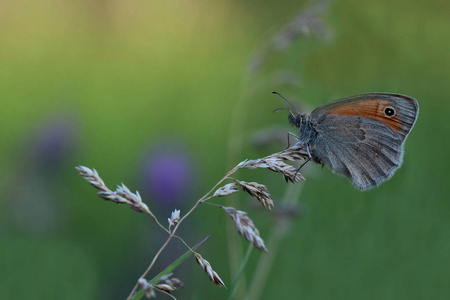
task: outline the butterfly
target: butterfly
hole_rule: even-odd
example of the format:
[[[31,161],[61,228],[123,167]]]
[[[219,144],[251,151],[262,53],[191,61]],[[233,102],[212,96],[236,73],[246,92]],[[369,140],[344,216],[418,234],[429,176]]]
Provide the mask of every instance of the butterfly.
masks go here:
[[[386,93],[367,93],[336,100],[318,107],[309,114],[289,113],[289,123],[298,129],[296,146],[300,146],[307,151],[310,160],[330,167],[333,172],[348,177],[359,190],[367,190],[380,184],[393,176],[394,172],[400,167],[403,161],[404,149],[404,142],[416,122],[419,110],[418,102],[413,98],[405,95]]]

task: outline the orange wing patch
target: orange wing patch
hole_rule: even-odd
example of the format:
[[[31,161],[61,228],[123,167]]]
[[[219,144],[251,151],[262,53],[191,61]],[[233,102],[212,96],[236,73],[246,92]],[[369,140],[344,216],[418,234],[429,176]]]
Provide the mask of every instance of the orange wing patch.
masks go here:
[[[375,100],[373,101],[363,101],[357,102],[334,108],[329,111],[330,114],[339,115],[358,116],[372,119],[380,122],[389,127],[395,131],[399,131],[402,127],[402,123],[399,119],[396,111],[394,115],[388,117],[385,113],[385,107],[391,107],[397,110],[391,101],[381,100]]]

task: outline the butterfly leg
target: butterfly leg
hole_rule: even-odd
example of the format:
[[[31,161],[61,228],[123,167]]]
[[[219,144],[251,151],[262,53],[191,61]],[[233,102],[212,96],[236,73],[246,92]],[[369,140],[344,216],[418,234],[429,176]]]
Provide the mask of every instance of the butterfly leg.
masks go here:
[[[307,143],[306,148],[309,159],[308,157],[308,161],[311,160],[312,157],[310,152],[308,144]]]
[[[306,160],[305,161],[298,169],[297,169],[295,174],[294,177],[295,178],[304,165],[305,166],[311,159],[311,157],[310,157]]]
[[[297,170],[297,174],[303,166],[307,164],[305,163],[309,163],[307,162],[311,161],[311,158],[309,158],[306,160],[305,161]]]
[[[312,157],[309,150],[309,146],[307,144],[306,147],[307,152],[308,156],[308,160],[307,158],[304,163],[297,169],[295,174],[294,177],[294,179],[302,168],[304,166],[310,161],[311,161]]]
[[[299,137],[296,135],[290,132],[289,131],[287,135],[288,145],[286,149],[288,149],[290,146],[290,136],[294,137],[295,139],[299,140]]]

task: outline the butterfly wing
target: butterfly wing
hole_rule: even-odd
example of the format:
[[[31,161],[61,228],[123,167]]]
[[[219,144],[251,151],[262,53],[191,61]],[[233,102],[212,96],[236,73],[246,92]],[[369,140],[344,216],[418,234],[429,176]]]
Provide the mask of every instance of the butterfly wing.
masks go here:
[[[311,120],[317,132],[315,143],[311,145],[313,158],[317,161],[325,163],[335,172],[349,177],[356,186],[363,190],[371,188],[390,178],[402,163],[403,155],[403,144],[408,134],[416,121],[418,110],[418,105],[415,99],[403,95],[391,94],[371,93],[335,101],[319,107],[311,113]]]

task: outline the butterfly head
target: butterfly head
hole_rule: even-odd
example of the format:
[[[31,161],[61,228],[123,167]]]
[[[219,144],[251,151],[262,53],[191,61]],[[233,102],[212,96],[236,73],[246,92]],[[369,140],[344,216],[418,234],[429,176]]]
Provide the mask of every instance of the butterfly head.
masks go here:
[[[284,108],[280,108],[275,110],[274,112],[276,112],[280,110],[289,110],[290,113],[288,117],[289,123],[293,126],[300,129],[300,128],[306,121],[306,115],[301,115],[293,104],[287,100],[287,99],[277,92],[273,92],[273,94],[276,94],[286,101],[294,110],[294,112],[288,109]]]
[[[300,129],[300,127],[306,123],[306,115],[302,115],[298,113],[296,114],[295,114],[292,112],[291,111],[288,117],[289,123],[299,129]]]

